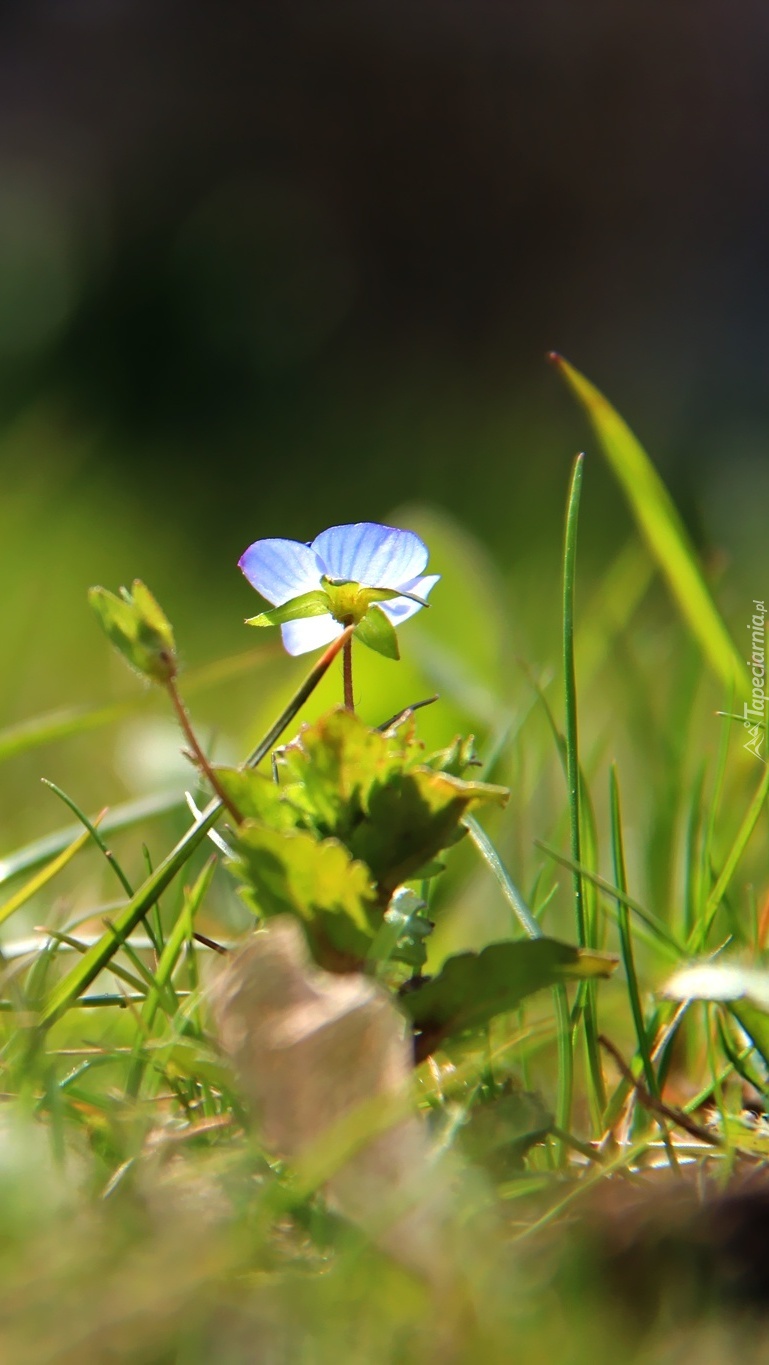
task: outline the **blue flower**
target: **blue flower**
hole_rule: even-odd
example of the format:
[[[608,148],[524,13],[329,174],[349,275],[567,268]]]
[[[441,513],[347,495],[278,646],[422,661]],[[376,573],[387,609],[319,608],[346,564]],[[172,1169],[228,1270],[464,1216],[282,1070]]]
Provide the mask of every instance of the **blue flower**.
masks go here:
[[[242,555],[238,564],[250,584],[276,609],[251,619],[251,625],[281,624],[284,648],[296,656],[332,642],[352,622],[361,641],[392,657],[398,657],[394,628],[419,611],[440,575],[424,575],[429,550],[415,533],[375,523],[364,522],[328,528],[308,544],[282,539],[265,539],[255,542]]]

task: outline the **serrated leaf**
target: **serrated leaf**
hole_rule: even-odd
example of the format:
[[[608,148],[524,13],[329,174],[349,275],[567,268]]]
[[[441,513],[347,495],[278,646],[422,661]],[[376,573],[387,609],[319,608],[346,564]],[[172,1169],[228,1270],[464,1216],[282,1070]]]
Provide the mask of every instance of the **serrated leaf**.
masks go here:
[[[244,820],[255,820],[279,831],[296,829],[304,824],[302,811],[293,805],[280,785],[257,770],[240,768],[216,767],[215,772],[220,786]]]
[[[425,941],[432,929],[425,902],[411,889],[404,887],[397,890],[393,896],[369,952],[369,960],[383,964],[391,960],[403,962],[416,973],[424,966],[427,956]]]
[[[88,593],[88,600],[110,641],[138,672],[156,682],[166,683],[176,675],[177,667],[173,630],[161,608],[147,587],[139,580],[135,580],[130,592],[123,587],[119,596],[102,587],[92,587]]]
[[[331,609],[331,604],[326,593],[320,590],[312,590],[271,609],[246,620],[245,624],[257,627],[265,627],[278,626],[296,620],[328,615]]]
[[[396,631],[393,624],[379,606],[372,605],[356,627],[355,636],[359,641],[374,651],[387,658],[397,661],[400,657]]]
[[[425,761],[425,765],[457,777],[463,777],[470,768],[483,766],[475,748],[475,738],[472,734],[466,737],[456,736],[449,747],[431,754]]]
[[[300,805],[316,829],[325,834],[334,834],[343,839],[367,810],[371,791],[386,781],[391,773],[422,758],[422,746],[413,739],[413,726],[405,726],[392,736],[386,736],[366,725],[359,717],[343,708],[338,708],[301,730],[298,740],[285,748],[282,765],[286,778],[284,789],[290,799]]]
[[[371,793],[367,816],[353,830],[349,839],[349,846],[354,855],[367,863],[381,889],[390,894],[399,885],[410,878],[463,835],[462,818],[469,809],[480,804],[504,804],[508,797],[507,789],[480,783],[469,783],[429,769],[416,769],[411,772],[394,773],[385,784]]]
[[[484,1028],[493,1017],[516,1008],[524,998],[546,987],[562,983],[566,979],[586,979],[611,975],[618,961],[613,955],[580,949],[549,938],[492,943],[478,953],[466,952],[447,959],[440,972],[401,997],[401,1005],[421,1034],[418,1044],[418,1055],[423,1058],[444,1039]]]
[[[316,960],[330,968],[359,963],[366,957],[377,925],[371,920],[374,898],[368,867],[352,858],[346,848],[336,839],[317,840],[312,833],[301,831],[277,831],[253,822],[246,822],[238,831],[236,843],[238,855],[235,865],[244,880],[247,900],[258,913],[266,917],[288,912],[302,920]],[[353,961],[341,963],[336,956]]]

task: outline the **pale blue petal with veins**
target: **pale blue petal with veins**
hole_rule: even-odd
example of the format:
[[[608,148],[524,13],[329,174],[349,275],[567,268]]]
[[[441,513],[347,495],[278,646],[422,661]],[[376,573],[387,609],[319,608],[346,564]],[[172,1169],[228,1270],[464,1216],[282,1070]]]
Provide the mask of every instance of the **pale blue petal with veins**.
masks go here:
[[[275,538],[257,541],[246,550],[239,561],[239,566],[250,584],[273,606],[280,606],[297,597],[322,587],[322,578],[353,582],[365,587],[407,592],[425,599],[441,575],[423,575],[428,559],[428,549],[415,533],[375,523],[362,522],[330,528],[319,534],[311,544]],[[331,614],[284,623],[281,627],[284,646],[291,655],[298,655],[328,644],[342,633],[343,627]],[[420,604],[404,596],[378,604],[394,625],[399,625],[420,610]]]

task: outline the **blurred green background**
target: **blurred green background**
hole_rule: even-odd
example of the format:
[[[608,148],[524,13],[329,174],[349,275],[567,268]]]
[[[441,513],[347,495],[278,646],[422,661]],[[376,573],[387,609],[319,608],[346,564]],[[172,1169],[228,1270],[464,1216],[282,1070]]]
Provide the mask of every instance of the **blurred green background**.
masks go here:
[[[576,598],[581,755],[599,831],[594,865],[611,878],[607,769],[618,760],[630,891],[655,915],[678,928],[706,897],[764,771],[714,711],[729,705],[633,537],[630,515],[578,410],[543,356],[559,349],[607,395],[645,444],[682,512],[736,641],[744,640],[754,598],[769,598],[766,510],[769,497],[769,18],[765,0],[648,0],[641,6],[609,0],[279,0],[6,0],[0,7],[0,629],[0,911],[22,882],[11,852],[73,819],[39,778],[55,780],[90,814],[156,793],[165,813],[109,837],[134,884],[165,854],[188,821],[182,793],[194,781],[169,710],[112,653],[85,601],[88,586],[146,580],[176,626],[184,690],[204,743],[222,760],[243,756],[281,709],[310,661],[287,659],[277,639],[242,625],[260,606],[235,566],[245,546],[262,535],[307,539],[334,522],[388,519],[422,533],[441,581],[427,610],[403,629],[398,666],[359,648],[356,681],[361,714],[374,723],[436,690],[442,702],[420,713],[420,731],[431,748],[473,729],[492,778],[512,788],[508,811],[488,818],[489,834],[548,933],[574,938],[572,878],[537,842],[568,849],[567,789],[538,685],[562,726],[560,543],[573,453],[586,446]],[[179,1300],[194,1361],[196,1323],[209,1313],[228,1339],[233,1274],[246,1303],[231,1359],[251,1359],[260,1332],[311,1321],[336,1361],[340,1332],[353,1359],[384,1360],[419,1314],[400,1282],[352,1242],[335,1273],[307,1277],[253,1272],[248,1230],[208,1235],[207,1193],[189,1198],[189,1166],[150,1167],[143,1224],[122,1197],[76,1218],[86,1178],[111,1197],[114,1168],[143,1139],[104,1070],[88,1077],[114,1132],[94,1128],[95,1174],[49,1172],[44,1151],[6,1123],[0,1138],[13,1361],[112,1359],[167,1360],[161,1338]],[[577,1235],[565,1317],[555,1309],[551,1256],[510,1258],[480,1185],[468,1231],[479,1261],[467,1273],[491,1346],[471,1358],[594,1361],[636,1348],[641,1321],[591,1297],[610,1280]],[[466,839],[435,886],[431,969],[443,954],[510,934],[511,908]],[[98,934],[120,888],[92,846],[2,928],[8,981],[36,925],[77,924]],[[766,812],[724,904],[723,926],[740,952],[766,940]],[[15,726],[51,710],[118,706],[108,723],[12,753]],[[131,1014],[68,1015],[53,1043],[133,1044]],[[199,926],[222,937],[251,924],[224,869],[218,871]],[[601,987],[601,1020],[628,1057],[635,1046],[622,973]],[[556,1093],[552,1027],[514,1057],[539,1092]],[[747,1359],[749,1342],[721,1341],[671,1338],[661,1359]],[[638,925],[638,966],[645,993],[663,982],[671,965]],[[340,673],[333,669],[305,714],[340,700]],[[686,1040],[674,1080],[708,1070]],[[169,923],[182,897],[181,877],[162,899]],[[252,1166],[247,1185],[234,1185],[233,1206],[252,1207]],[[640,1275],[628,1260],[628,1297],[645,1303]],[[616,948],[615,927],[602,901],[601,935]],[[47,860],[39,848],[25,855],[24,877]],[[589,1132],[586,1101],[578,1095],[575,1126]],[[652,1240],[652,1265],[674,1286]],[[53,1141],[63,1110],[51,1101]]]
[[[762,4],[632,7],[551,0],[535,5],[417,3],[165,3],[28,0],[4,6],[0,19],[0,555],[3,573],[0,727],[55,706],[133,695],[138,685],[112,660],[84,603],[87,585],[145,579],[168,609],[189,668],[256,644],[241,622],[256,602],[234,566],[245,545],[262,534],[308,538],[335,521],[397,517],[429,530],[431,517],[456,518],[471,539],[465,547],[494,598],[481,647],[455,603],[461,569],[440,562],[438,540],[431,565],[454,576],[420,631],[455,649],[475,677],[514,689],[511,650],[546,670],[557,657],[559,546],[569,462],[588,434],[542,356],[553,345],[603,387],[652,451],[714,573],[725,574],[722,601],[736,629],[765,585],[767,464],[766,151],[769,128],[769,36]],[[168,781],[178,745],[145,721],[19,759],[0,793],[3,847],[61,820],[37,795],[40,767],[92,807]],[[591,442],[579,549],[584,598],[630,534],[627,513]],[[260,723],[295,673],[278,658],[194,707],[225,745]],[[380,704],[412,700],[409,674],[399,672]],[[363,705],[374,718],[380,700],[364,677]]]

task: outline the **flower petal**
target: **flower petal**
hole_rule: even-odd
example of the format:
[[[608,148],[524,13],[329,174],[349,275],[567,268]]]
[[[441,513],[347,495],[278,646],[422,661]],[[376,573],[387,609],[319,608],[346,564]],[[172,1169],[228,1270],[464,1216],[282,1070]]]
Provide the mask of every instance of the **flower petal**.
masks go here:
[[[419,603],[404,597],[400,597],[378,604],[380,609],[387,615],[393,624],[397,626],[415,614],[421,607]],[[441,575],[428,575],[399,585],[404,591],[413,592],[419,597],[426,598],[434,586],[440,579]]]
[[[333,527],[323,532],[312,542],[312,550],[316,552],[328,577],[336,579],[349,580],[371,587],[399,588],[423,572],[428,560],[428,549],[415,533],[375,523],[363,522]]]
[[[344,627],[333,619],[329,614],[320,617],[300,620],[285,624],[281,627],[283,643],[287,652],[292,655],[299,655],[328,644],[342,634]]]
[[[243,554],[238,562],[240,568],[251,585],[268,601],[275,605],[280,605],[311,590],[320,588],[321,573],[317,558],[312,549],[303,543],[285,539],[274,538],[260,540],[252,544]]]

